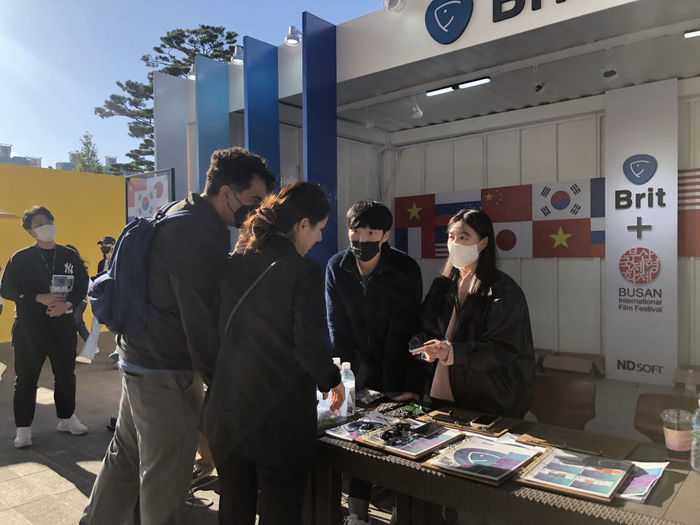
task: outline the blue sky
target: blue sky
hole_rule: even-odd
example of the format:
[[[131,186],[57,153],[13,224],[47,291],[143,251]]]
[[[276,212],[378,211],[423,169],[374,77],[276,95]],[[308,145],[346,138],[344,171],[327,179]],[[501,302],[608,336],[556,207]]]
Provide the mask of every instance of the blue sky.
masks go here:
[[[127,136],[127,119],[117,117],[103,120],[94,114],[94,107],[100,106],[110,94],[120,92],[114,82],[128,79],[144,81],[148,70],[140,59],[143,54],[149,53],[167,31],[176,28],[193,28],[201,24],[216,25],[275,44],[283,42],[289,24],[301,27],[301,12],[308,11],[337,24],[381,8],[382,0],[121,0],[117,1],[97,0],[16,0],[3,2],[0,15],[0,143],[11,143],[15,154],[43,157],[42,167],[55,166],[56,162],[68,160],[68,151],[80,149],[79,140],[86,130],[92,133],[102,161],[105,155],[117,155],[120,162],[126,162],[125,153],[138,146],[138,141]]]

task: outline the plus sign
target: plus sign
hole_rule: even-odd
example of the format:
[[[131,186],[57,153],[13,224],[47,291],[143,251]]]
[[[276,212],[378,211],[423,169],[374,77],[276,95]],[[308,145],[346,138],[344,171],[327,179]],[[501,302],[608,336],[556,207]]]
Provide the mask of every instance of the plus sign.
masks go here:
[[[637,231],[637,239],[641,240],[643,231],[652,231],[652,225],[642,225],[642,218],[638,216],[636,226],[628,226],[627,229],[629,231]]]

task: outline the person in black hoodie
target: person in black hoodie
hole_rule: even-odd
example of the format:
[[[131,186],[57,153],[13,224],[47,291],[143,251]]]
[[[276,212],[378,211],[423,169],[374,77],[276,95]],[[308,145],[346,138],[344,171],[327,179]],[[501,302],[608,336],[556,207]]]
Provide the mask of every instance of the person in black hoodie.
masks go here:
[[[441,276],[435,279],[423,303],[421,316],[425,336],[432,344],[422,348],[429,362],[434,362],[430,396],[437,405],[453,405],[474,411],[511,417],[522,418],[528,410],[532,396],[535,367],[534,349],[528,307],[524,293],[514,280],[496,268],[496,254],[493,224],[488,215],[480,210],[462,210],[448,223],[448,247],[450,255]]]
[[[82,261],[74,250],[55,243],[56,228],[53,214],[44,207],[36,206],[24,212],[21,220],[23,228],[35,239],[37,243],[15,253],[6,265],[0,286],[0,295],[16,303],[16,315],[12,333],[16,378],[14,398],[14,412],[17,432],[14,444],[17,448],[32,446],[31,426],[35,410],[37,385],[43,364],[48,356],[55,377],[54,398],[59,421],[57,430],[79,434],[85,434],[89,429],[79,421],[74,412],[76,400],[75,355],[77,339],[73,309],[87,294],[88,276]]]
[[[324,341],[325,325],[322,270],[318,263],[303,256],[321,238],[321,231],[327,222],[331,206],[322,188],[309,183],[299,182],[283,188],[278,195],[268,197],[243,226],[235,253],[226,264],[213,317],[212,343],[216,356],[209,366],[214,372],[203,410],[203,426],[218,470],[220,486],[220,524],[255,524],[256,502],[260,498],[260,525],[293,525],[301,523],[301,509],[308,472],[313,463],[317,437],[316,386],[325,393],[332,389],[331,410],[337,410],[343,403],[345,392],[338,369],[333,363]]]

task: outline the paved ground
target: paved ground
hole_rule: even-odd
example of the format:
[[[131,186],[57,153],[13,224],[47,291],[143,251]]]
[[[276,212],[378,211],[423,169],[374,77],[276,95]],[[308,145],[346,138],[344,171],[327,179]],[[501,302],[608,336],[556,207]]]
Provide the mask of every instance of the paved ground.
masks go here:
[[[110,415],[117,410],[120,392],[120,376],[107,356],[115,346],[110,334],[103,334],[100,341],[102,351],[92,365],[77,364],[77,415],[91,430],[86,436],[74,436],[56,431],[57,422],[53,402],[53,378],[47,361],[41,377],[35,421],[33,426],[34,446],[19,450],[13,447],[15,432],[12,411],[12,395],[14,378],[12,351],[9,344],[0,342],[0,361],[9,366],[0,383],[0,496],[0,525],[72,525],[78,522],[112,434],[106,427]],[[671,389],[596,378],[597,392],[597,417],[587,425],[586,430],[630,437],[645,440],[633,429],[634,408],[638,394],[645,392],[670,393]],[[195,493],[196,499],[209,498],[214,504],[209,508],[191,508],[182,524],[217,524],[218,488],[215,483]],[[391,495],[383,494],[375,502],[386,511],[373,509],[373,523],[388,523]]]

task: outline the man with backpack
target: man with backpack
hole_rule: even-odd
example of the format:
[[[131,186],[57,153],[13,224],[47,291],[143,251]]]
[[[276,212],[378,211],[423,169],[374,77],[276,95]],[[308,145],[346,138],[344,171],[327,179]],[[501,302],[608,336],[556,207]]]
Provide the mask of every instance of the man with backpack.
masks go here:
[[[147,312],[147,323],[142,329],[133,318],[115,330],[125,335],[125,342],[119,349],[119,367],[122,373],[122,395],[115,435],[107,451],[82,519],[81,525],[121,525],[134,522],[161,524],[177,523],[191,482],[192,468],[199,433],[198,423],[202,397],[201,377],[207,382],[214,372],[206,365],[212,304],[221,268],[230,249],[230,235],[226,226],[240,227],[245,218],[273,188],[276,178],[262,158],[241,148],[231,148],[213,153],[203,194],[190,193],[189,198],[167,207],[166,215],[141,226],[146,230],[154,228],[153,234],[139,237],[135,222],[127,226],[117,242],[109,272],[95,281],[89,297],[100,315],[100,304],[94,302],[103,286],[107,297],[110,285],[121,291],[120,279],[136,283],[139,276],[133,273],[141,267],[147,274],[147,296],[144,301],[135,289],[131,292],[132,310]],[[115,299],[100,317],[112,331],[115,323],[129,317],[129,306]],[[133,257],[143,253],[141,260]]]

